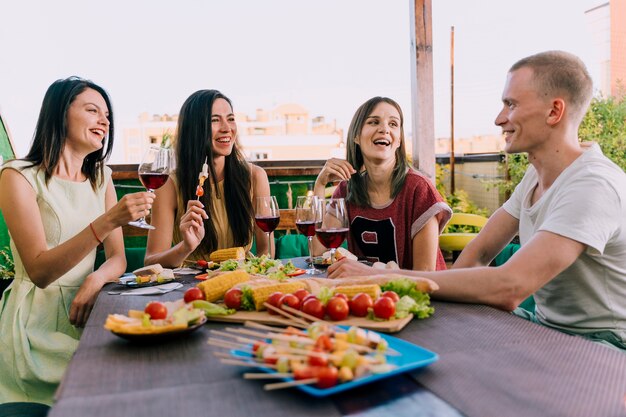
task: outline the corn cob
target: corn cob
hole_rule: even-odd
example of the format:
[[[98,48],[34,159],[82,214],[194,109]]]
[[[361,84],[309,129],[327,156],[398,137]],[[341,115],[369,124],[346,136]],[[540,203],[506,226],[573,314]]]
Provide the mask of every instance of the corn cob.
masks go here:
[[[221,261],[234,259],[235,260],[241,260],[245,259],[245,249],[242,247],[232,247],[234,248],[220,249],[215,251],[210,254],[210,260],[214,262],[221,262]]]
[[[250,279],[250,275],[246,272],[242,270],[234,270],[236,271],[225,272],[198,284],[197,285],[203,292],[207,301],[212,302],[222,299],[227,290],[240,283],[248,281]]]
[[[270,284],[251,288],[252,294],[252,298],[254,302],[256,311],[260,311],[265,309],[264,304],[272,293],[279,291],[285,294],[292,293],[302,288],[306,288],[306,284],[302,280],[298,281],[292,281]]]
[[[350,299],[358,293],[364,293],[368,294],[375,300],[380,297],[381,291],[380,286],[376,284],[365,284],[363,285],[354,285],[338,286],[334,288],[334,293],[337,294],[341,293],[346,295]]]

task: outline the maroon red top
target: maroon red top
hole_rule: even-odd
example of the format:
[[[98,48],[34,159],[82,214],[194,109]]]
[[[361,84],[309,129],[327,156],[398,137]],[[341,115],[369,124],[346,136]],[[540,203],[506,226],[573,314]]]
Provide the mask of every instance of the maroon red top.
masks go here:
[[[350,225],[350,232],[348,236],[348,244],[349,250],[359,257],[364,257],[372,261],[388,262],[395,261],[402,269],[412,269],[413,265],[412,250],[412,239],[434,215],[438,218],[440,233],[450,218],[452,213],[450,209],[434,186],[431,181],[418,172],[410,169],[407,174],[404,186],[398,195],[394,199],[384,206],[358,206],[352,203],[346,203]],[[345,197],[347,193],[347,181],[342,181],[335,191],[333,197]],[[438,248],[436,270],[446,270],[445,260]]]

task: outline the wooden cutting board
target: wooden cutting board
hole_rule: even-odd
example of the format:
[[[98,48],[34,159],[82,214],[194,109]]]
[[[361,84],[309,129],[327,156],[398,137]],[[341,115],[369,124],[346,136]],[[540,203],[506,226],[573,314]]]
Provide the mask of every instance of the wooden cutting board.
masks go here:
[[[355,326],[380,332],[387,333],[393,333],[398,332],[404,328],[412,319],[414,315],[410,314],[406,318],[387,321],[376,321],[358,317],[350,317],[349,319],[341,321],[333,321],[332,323],[336,325]],[[263,311],[261,312],[239,311],[234,314],[226,316],[217,316],[209,317],[208,320],[220,322],[241,323],[248,321],[252,321],[264,324],[271,325],[286,326],[292,323],[278,315],[271,315],[267,312]]]

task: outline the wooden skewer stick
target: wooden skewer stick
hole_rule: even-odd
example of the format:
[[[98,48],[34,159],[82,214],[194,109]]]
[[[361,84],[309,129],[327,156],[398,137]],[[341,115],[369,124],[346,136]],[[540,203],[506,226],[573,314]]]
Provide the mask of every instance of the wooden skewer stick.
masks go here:
[[[264,305],[267,309],[271,310],[283,316],[296,323],[298,323],[298,325],[294,325],[294,327],[307,328],[309,325],[309,323],[302,319],[289,313],[286,311],[276,307],[266,302]]]
[[[227,364],[240,366],[253,367],[260,367],[273,369],[277,369],[276,365],[263,363],[263,364],[259,363],[249,362],[243,360],[227,359],[221,359],[220,363]]]
[[[335,326],[331,323],[322,319],[320,319],[316,317],[303,312],[303,311],[298,310],[286,305],[283,305],[283,308],[287,311],[295,315],[308,320],[312,322],[320,322],[328,325],[329,326],[334,328]]]
[[[292,377],[295,375],[292,373],[280,373],[276,372],[278,373],[244,373],[243,375],[244,379],[272,379],[287,378]]]
[[[252,321],[245,321],[244,324],[245,327],[248,327],[270,331],[279,332],[283,332],[287,329],[284,327],[279,327],[271,326],[256,322]]]
[[[239,342],[249,344],[253,344],[259,340],[257,339],[252,339],[239,336],[236,335],[231,332],[225,332],[217,330],[211,330],[211,334],[214,334],[225,337],[232,338]]]
[[[310,378],[308,379],[297,380],[278,383],[265,384],[264,389],[267,391],[288,388],[301,385],[307,385],[319,382],[317,378]]]
[[[236,343],[220,339],[210,338],[209,339],[207,343],[212,346],[225,348],[230,349],[235,349],[240,350],[246,352],[251,352],[251,351],[248,347],[243,344]]]
[[[314,340],[305,336],[292,335],[288,335],[277,333],[270,332],[266,333],[258,332],[251,330],[246,329],[228,328],[227,330],[232,333],[238,333],[246,335],[255,337],[259,339],[268,339],[284,341],[291,342],[296,342],[302,344],[311,345],[316,344]]]

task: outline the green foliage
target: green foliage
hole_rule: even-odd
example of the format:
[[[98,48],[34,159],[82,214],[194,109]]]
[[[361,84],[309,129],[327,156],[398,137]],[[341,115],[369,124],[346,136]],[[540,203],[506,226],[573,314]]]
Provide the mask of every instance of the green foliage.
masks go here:
[[[590,107],[581,124],[579,131],[579,136],[582,141],[594,141],[598,142],[604,154],[624,170],[626,170],[626,94],[618,98],[613,97],[603,98],[594,98],[591,103]]]
[[[579,129],[579,137],[581,141],[593,141],[597,142],[605,155],[624,170],[626,170],[626,95],[622,95],[621,98],[611,97],[606,98],[598,97],[593,99]],[[496,184],[503,192],[511,192],[521,180],[528,165],[527,154],[519,154],[507,155],[506,165],[502,167],[504,171],[508,165],[510,180],[500,181]]]
[[[0,279],[12,279],[14,276],[14,264],[9,247],[4,249],[0,249]]]
[[[484,216],[488,216],[488,213],[486,209],[477,207],[469,198],[468,193],[463,190],[456,190],[454,194],[448,193],[443,182],[444,168],[440,165],[436,165],[436,187],[447,203],[451,208],[453,212],[475,214]],[[474,226],[454,225],[450,225],[443,231],[449,233],[477,233],[480,229]]]

